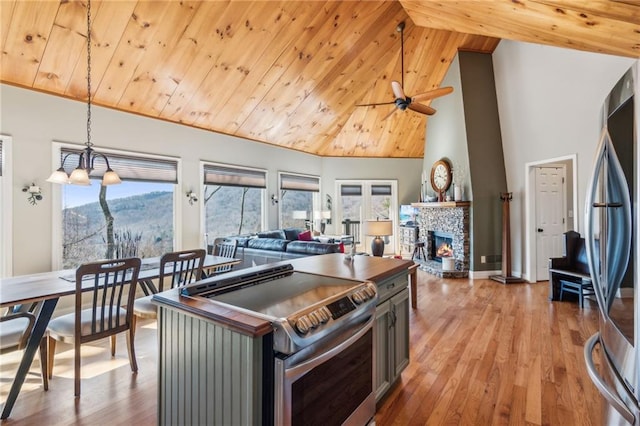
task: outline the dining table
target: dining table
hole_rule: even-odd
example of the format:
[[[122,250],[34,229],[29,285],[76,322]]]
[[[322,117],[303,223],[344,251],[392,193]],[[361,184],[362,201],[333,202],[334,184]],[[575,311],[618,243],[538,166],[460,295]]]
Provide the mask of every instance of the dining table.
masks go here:
[[[0,308],[8,308],[18,306],[34,306],[33,311],[36,317],[35,323],[22,356],[20,364],[1,414],[0,419],[8,418],[23,384],[57,304],[61,297],[74,295],[76,290],[75,275],[75,269],[62,270],[18,276],[0,279]],[[143,258],[138,278],[138,283],[145,294],[157,293],[157,290],[153,281],[160,276],[160,257]],[[241,263],[240,259],[210,255],[206,255],[203,265],[203,271],[212,271],[219,267]],[[93,281],[87,281],[83,290],[89,290],[93,288]]]

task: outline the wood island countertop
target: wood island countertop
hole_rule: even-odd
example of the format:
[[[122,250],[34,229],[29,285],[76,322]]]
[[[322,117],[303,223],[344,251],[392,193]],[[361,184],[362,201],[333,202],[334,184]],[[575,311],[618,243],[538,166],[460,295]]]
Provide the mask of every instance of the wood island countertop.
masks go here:
[[[311,256],[278,262],[272,265],[291,264],[296,271],[347,279],[362,281],[369,280],[375,282],[379,281],[408,269],[416,264],[410,260],[357,255],[350,260],[340,253]],[[226,305],[209,300],[202,300],[198,298],[181,295],[179,289],[173,289],[154,295],[153,299],[157,304],[179,309],[200,317],[215,321],[237,332],[254,337],[264,336],[273,330],[270,322],[259,316],[246,313],[230,308]],[[241,273],[247,269],[236,271]]]

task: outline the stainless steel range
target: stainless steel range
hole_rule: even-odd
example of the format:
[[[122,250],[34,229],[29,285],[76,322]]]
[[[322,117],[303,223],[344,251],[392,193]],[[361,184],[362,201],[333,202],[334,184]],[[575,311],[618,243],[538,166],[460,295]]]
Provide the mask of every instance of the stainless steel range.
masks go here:
[[[374,353],[373,348],[373,324],[378,296],[375,283],[356,281],[294,271],[292,265],[281,265],[274,267],[253,268],[247,272],[214,279],[209,279],[183,289],[181,294],[199,298],[204,298],[227,305],[231,308],[269,320],[273,327],[273,383],[274,425],[329,425],[333,424],[360,425],[367,424],[375,415],[375,398],[373,390]]]

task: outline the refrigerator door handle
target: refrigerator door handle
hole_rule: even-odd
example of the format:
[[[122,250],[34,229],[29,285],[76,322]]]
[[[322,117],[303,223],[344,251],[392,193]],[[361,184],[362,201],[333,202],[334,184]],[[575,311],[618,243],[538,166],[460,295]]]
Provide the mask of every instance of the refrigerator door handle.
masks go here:
[[[605,293],[602,287],[600,272],[598,265],[599,260],[596,255],[595,224],[594,212],[592,207],[596,202],[596,193],[599,174],[605,160],[605,130],[603,129],[596,151],[596,155],[592,171],[590,182],[586,193],[585,210],[585,237],[587,260],[595,294],[599,308],[606,319],[609,316],[606,307]]]
[[[592,381],[600,393],[615,410],[626,420],[631,424],[635,424],[635,416],[631,411],[619,397],[614,390],[611,389],[599,374],[595,366],[592,355],[595,345],[600,342],[600,333],[597,332],[587,340],[584,350],[584,355],[587,371]]]

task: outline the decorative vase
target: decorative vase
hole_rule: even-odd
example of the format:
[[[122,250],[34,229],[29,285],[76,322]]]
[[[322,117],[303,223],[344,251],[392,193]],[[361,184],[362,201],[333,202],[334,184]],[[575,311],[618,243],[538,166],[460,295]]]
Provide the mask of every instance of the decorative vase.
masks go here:
[[[462,201],[462,192],[463,194],[462,188],[463,190],[462,186],[460,186],[456,185],[454,188],[454,201]]]

